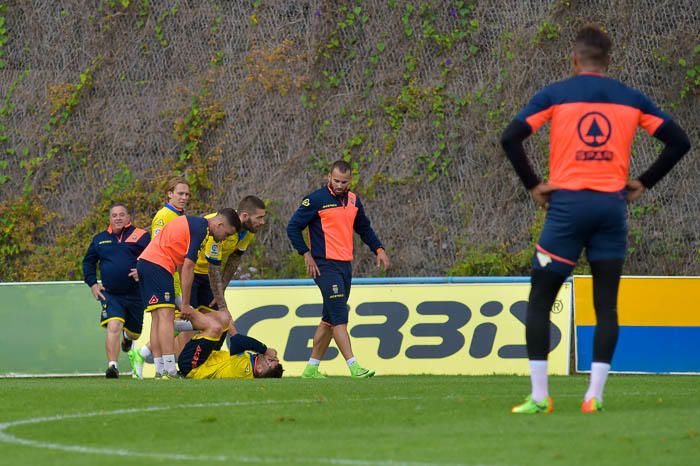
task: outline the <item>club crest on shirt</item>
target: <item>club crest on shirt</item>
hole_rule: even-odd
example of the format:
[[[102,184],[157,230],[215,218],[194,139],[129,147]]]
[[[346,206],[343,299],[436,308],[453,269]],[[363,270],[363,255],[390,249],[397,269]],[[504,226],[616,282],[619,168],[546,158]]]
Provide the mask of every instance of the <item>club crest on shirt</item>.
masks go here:
[[[334,294],[338,294],[339,290],[339,288],[337,284],[333,284],[332,287],[332,291]]]

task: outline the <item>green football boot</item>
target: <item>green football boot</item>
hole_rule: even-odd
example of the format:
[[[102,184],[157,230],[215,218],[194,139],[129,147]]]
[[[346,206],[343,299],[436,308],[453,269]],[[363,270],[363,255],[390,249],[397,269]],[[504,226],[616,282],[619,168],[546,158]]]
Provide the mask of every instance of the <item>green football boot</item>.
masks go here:
[[[144,359],[136,349],[132,349],[128,351],[129,362],[131,366],[132,372],[132,378],[143,380],[143,369]]]
[[[517,405],[512,408],[511,412],[517,414],[533,414],[544,413],[548,414],[553,412],[554,408],[552,398],[548,397],[544,400],[538,403],[533,401],[530,394],[528,395],[524,403]]]
[[[307,379],[323,379],[328,378],[319,371],[319,366],[315,365],[307,364],[300,378]]]
[[[375,371],[374,371],[361,367],[357,361],[354,361],[349,367],[351,373],[351,377],[356,378],[369,378],[375,375]]]

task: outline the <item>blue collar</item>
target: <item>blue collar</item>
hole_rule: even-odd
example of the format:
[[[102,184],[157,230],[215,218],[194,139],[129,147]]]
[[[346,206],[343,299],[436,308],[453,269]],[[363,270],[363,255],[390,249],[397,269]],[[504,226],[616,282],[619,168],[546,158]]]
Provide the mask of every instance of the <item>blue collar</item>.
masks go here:
[[[180,216],[184,214],[185,213],[184,210],[182,210],[178,209],[167,202],[164,205],[164,207],[174,212],[178,215]]]

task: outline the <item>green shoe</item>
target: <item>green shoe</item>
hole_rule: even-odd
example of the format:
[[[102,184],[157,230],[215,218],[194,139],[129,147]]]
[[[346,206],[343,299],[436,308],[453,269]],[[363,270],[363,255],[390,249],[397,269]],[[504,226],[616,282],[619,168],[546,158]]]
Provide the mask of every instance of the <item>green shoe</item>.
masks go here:
[[[375,371],[374,371],[361,367],[357,361],[356,361],[349,366],[352,378],[369,378],[375,375]]]
[[[137,378],[143,381],[143,368],[144,360],[139,351],[132,349],[128,351],[128,355],[132,371],[132,378]]]
[[[315,365],[307,364],[300,378],[307,379],[323,379],[328,378],[319,371],[319,366]]]
[[[548,397],[544,400],[538,403],[534,402],[531,397],[531,395],[528,395],[524,403],[517,405],[512,408],[511,412],[517,414],[531,414],[544,413],[548,414],[553,412],[554,408],[552,398]]]

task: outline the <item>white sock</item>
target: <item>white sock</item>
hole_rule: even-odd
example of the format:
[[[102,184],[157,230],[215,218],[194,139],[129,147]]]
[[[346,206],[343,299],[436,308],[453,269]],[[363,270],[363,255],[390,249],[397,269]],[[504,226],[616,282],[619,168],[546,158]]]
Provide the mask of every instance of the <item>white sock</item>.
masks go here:
[[[148,347],[144,345],[140,350],[140,354],[143,358],[145,362],[152,364],[154,363],[154,359],[153,355],[151,351]]]
[[[168,355],[163,355],[162,359],[163,361],[165,372],[172,375],[177,373],[177,368],[176,364],[175,355],[174,354],[170,354]]]
[[[318,359],[310,358],[308,362],[309,365],[313,365],[316,366],[320,365],[320,362],[322,362]]]
[[[164,363],[162,355],[161,357],[154,357],[154,360],[156,373],[163,374],[164,372]]]
[[[190,331],[194,330],[192,323],[188,321],[179,320],[175,320],[174,326],[175,330],[179,332]]]
[[[529,362],[531,379],[531,384],[532,390],[531,397],[533,401],[538,403],[544,400],[549,396],[548,389],[548,364],[547,360],[530,360]]]
[[[346,360],[348,366],[351,366],[354,362],[355,364],[356,360],[355,357],[351,357],[350,359]]]
[[[591,373],[589,386],[584,398],[584,402],[594,397],[600,402],[602,403],[603,397],[603,391],[611,365],[606,363],[597,362],[593,362],[591,368]]]
[[[108,366],[114,366],[116,369],[118,365],[117,361],[109,361]]]

